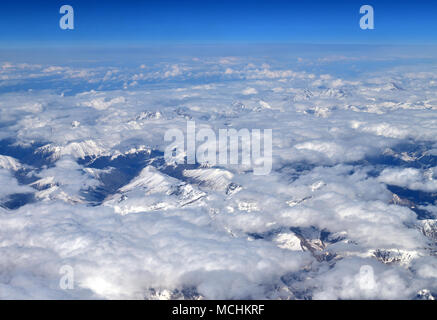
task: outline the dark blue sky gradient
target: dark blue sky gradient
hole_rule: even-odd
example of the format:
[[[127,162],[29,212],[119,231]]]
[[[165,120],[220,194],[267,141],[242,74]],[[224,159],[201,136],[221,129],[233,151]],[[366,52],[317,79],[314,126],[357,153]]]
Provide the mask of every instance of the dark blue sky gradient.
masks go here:
[[[407,1],[403,0],[393,1],[382,0],[286,1],[277,0],[261,1],[231,1],[227,0],[215,1],[172,1],[168,0],[144,1],[127,0],[123,1],[94,0],[82,1],[78,0],[46,1],[0,1],[0,43],[1,47],[90,45],[101,46],[165,44],[260,43],[380,44],[437,44],[437,1],[423,0]],[[375,11],[375,30],[365,32],[359,28],[359,7],[364,4],[374,5]],[[71,4],[75,10],[75,30],[60,30],[59,25],[59,8],[64,4]]]

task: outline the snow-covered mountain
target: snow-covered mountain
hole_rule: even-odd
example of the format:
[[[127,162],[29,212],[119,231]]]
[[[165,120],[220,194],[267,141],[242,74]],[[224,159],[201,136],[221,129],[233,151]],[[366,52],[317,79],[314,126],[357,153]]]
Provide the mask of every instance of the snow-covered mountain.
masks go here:
[[[339,72],[334,58],[321,51],[318,58],[269,57],[265,55],[205,56],[192,52],[190,58],[174,56],[98,67],[11,63],[0,64],[1,87],[0,94],[0,298],[217,299],[433,299],[437,296],[437,69],[432,65],[422,66],[395,57],[382,69],[380,58],[362,57],[343,62],[351,73]],[[170,142],[163,140],[167,132],[176,130],[186,135],[188,121],[195,121],[197,129],[210,129],[218,135],[220,129],[272,129],[272,171],[258,177],[249,167],[228,164],[166,163],[164,153]],[[75,290],[63,290],[59,288],[60,269],[68,265],[74,270]],[[364,73],[355,70],[361,60],[370,68]],[[363,277],[363,271],[371,271],[371,279]]]

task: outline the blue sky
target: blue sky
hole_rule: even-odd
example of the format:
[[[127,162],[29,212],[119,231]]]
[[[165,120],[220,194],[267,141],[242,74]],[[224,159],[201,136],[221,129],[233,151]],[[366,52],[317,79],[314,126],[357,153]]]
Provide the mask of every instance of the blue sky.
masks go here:
[[[382,0],[286,1],[277,0],[261,1],[231,1],[227,0],[213,1],[172,1],[168,0],[152,1],[137,1],[133,0],[117,1],[76,0],[46,1],[2,1],[0,5],[0,44],[4,47],[67,45],[143,45],[161,43],[173,44],[178,43],[284,43],[401,44],[437,44],[437,2],[425,0],[407,1],[403,0],[393,1]],[[375,30],[362,31],[359,27],[359,7],[364,4],[374,5],[375,11]],[[67,31],[59,29],[59,8],[64,4],[71,4],[75,11],[75,30]]]

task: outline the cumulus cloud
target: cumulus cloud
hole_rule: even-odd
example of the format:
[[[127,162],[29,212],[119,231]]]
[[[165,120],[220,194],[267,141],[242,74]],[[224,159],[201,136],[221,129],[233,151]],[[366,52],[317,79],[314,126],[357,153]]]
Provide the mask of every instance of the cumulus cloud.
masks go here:
[[[264,299],[397,299],[430,298],[437,293],[436,269],[433,254],[437,237],[435,215],[437,127],[435,123],[437,74],[435,69],[397,65],[381,72],[368,72],[365,76],[340,74],[331,63],[352,61],[356,59],[340,53],[332,56],[307,57],[294,66],[288,58],[212,56],[151,59],[94,67],[2,62],[0,66],[1,87],[0,112],[0,292],[0,298],[108,298],[128,298],[149,299],[163,298]],[[229,165],[211,166],[166,164],[163,159],[165,131],[178,129],[185,133],[188,120],[195,121],[198,128],[273,129],[273,163],[270,175],[256,176],[246,167]],[[61,290],[59,269],[65,265],[73,267],[75,275],[75,290]],[[363,281],[362,270],[372,271],[372,282]],[[313,65],[323,65],[325,71],[317,72]]]
[[[245,95],[251,95],[256,94],[259,92],[254,88],[247,88],[241,92]]]
[[[418,169],[412,168],[401,169],[395,168],[391,168],[389,169],[385,169],[381,174],[379,178],[382,182],[389,184],[398,186],[408,188],[412,190],[419,190],[429,192],[437,192],[437,180],[434,179],[433,174],[435,168],[432,168],[424,172]]]

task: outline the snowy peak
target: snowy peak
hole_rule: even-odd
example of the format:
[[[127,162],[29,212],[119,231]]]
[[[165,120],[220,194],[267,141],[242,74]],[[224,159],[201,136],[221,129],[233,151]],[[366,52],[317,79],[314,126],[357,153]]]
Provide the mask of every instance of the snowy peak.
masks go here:
[[[151,166],[148,166],[142,170],[139,175],[135,178],[128,184],[121,188],[119,191],[123,193],[128,192],[137,188],[141,188],[145,190],[147,194],[157,193],[162,192],[166,192],[171,189],[171,186],[177,182],[177,180],[161,173],[155,168]]]
[[[64,146],[59,146],[51,144],[41,147],[36,150],[37,153],[46,154],[50,154],[50,160],[55,161],[65,155],[70,155],[78,159],[83,159],[86,157],[93,157],[100,156],[106,154],[105,150],[102,145],[92,140],[88,140],[80,142],[72,142]]]
[[[184,176],[193,179],[199,183],[201,187],[205,187],[217,191],[224,191],[228,190],[229,186],[232,182],[233,174],[227,170],[212,168],[202,168],[204,169],[184,170],[183,173]]]
[[[162,173],[152,166],[147,166],[140,172],[138,176],[125,186],[119,189],[118,193],[106,200],[104,204],[107,206],[113,207],[115,211],[121,214],[125,214],[137,212],[146,212],[158,210],[165,210],[175,208],[181,208],[193,204],[207,195],[195,187],[179,180],[168,176]]]
[[[19,161],[13,158],[8,156],[0,155],[0,168],[4,168],[3,169],[16,171],[22,168],[22,166]]]

